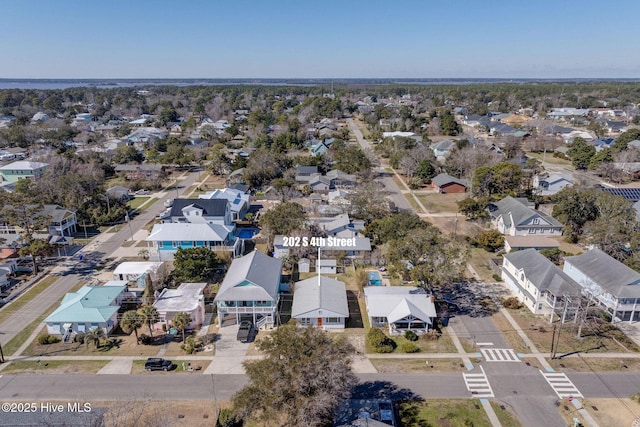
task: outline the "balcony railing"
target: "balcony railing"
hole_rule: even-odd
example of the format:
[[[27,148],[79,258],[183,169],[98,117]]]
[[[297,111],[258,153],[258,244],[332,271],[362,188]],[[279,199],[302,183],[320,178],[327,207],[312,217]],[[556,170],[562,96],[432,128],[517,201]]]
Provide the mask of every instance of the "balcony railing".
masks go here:
[[[275,310],[275,306],[259,307],[234,307],[218,306],[218,312],[232,314],[241,314],[262,313],[273,313]]]

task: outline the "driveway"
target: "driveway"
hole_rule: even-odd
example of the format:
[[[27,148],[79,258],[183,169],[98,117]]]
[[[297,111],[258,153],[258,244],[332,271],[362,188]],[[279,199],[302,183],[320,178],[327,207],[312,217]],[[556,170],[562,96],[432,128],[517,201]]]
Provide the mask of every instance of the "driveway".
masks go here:
[[[245,360],[247,350],[250,344],[240,342],[236,339],[239,325],[234,325],[224,326],[218,331],[219,338],[215,343],[216,352],[213,358],[213,362],[209,366],[204,372],[204,374],[244,374],[245,372],[242,362]]]

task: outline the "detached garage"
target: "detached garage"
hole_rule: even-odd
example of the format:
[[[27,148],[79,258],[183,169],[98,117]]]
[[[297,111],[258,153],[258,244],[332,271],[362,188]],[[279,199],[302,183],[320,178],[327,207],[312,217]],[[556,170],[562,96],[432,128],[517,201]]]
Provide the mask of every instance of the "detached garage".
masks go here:
[[[434,177],[431,184],[432,188],[436,189],[440,193],[462,193],[466,192],[467,187],[464,181],[461,180],[444,173],[442,173]]]

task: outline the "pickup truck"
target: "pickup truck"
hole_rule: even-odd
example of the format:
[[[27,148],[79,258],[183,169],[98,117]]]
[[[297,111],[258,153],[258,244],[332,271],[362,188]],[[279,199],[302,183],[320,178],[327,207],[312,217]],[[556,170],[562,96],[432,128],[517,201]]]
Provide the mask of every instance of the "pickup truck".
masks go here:
[[[246,343],[251,341],[255,330],[254,325],[249,321],[241,321],[237,335],[237,340],[243,343]]]
[[[145,369],[148,371],[159,370],[168,371],[172,368],[172,363],[170,360],[166,360],[161,358],[148,358],[145,364]]]

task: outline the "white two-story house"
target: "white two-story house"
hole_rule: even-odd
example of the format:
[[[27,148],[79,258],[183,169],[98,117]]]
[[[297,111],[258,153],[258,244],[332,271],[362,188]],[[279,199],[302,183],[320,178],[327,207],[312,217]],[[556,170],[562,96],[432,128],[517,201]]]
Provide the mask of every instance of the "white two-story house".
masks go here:
[[[558,236],[562,235],[563,225],[552,217],[525,205],[522,201],[509,196],[497,202],[490,204],[488,208],[489,214],[492,222],[501,233],[512,236],[541,235],[544,236]]]
[[[640,274],[595,247],[579,256],[565,257],[564,272],[578,283],[586,293],[590,295],[612,315],[612,322],[618,320],[631,322],[640,320]]]
[[[581,293],[580,286],[570,277],[549,260],[534,249],[521,250],[504,255],[501,275],[503,280],[510,288],[516,297],[530,310],[535,314],[550,315],[550,321],[553,317],[552,313],[557,313],[561,315],[575,312],[575,308],[578,304]]]

